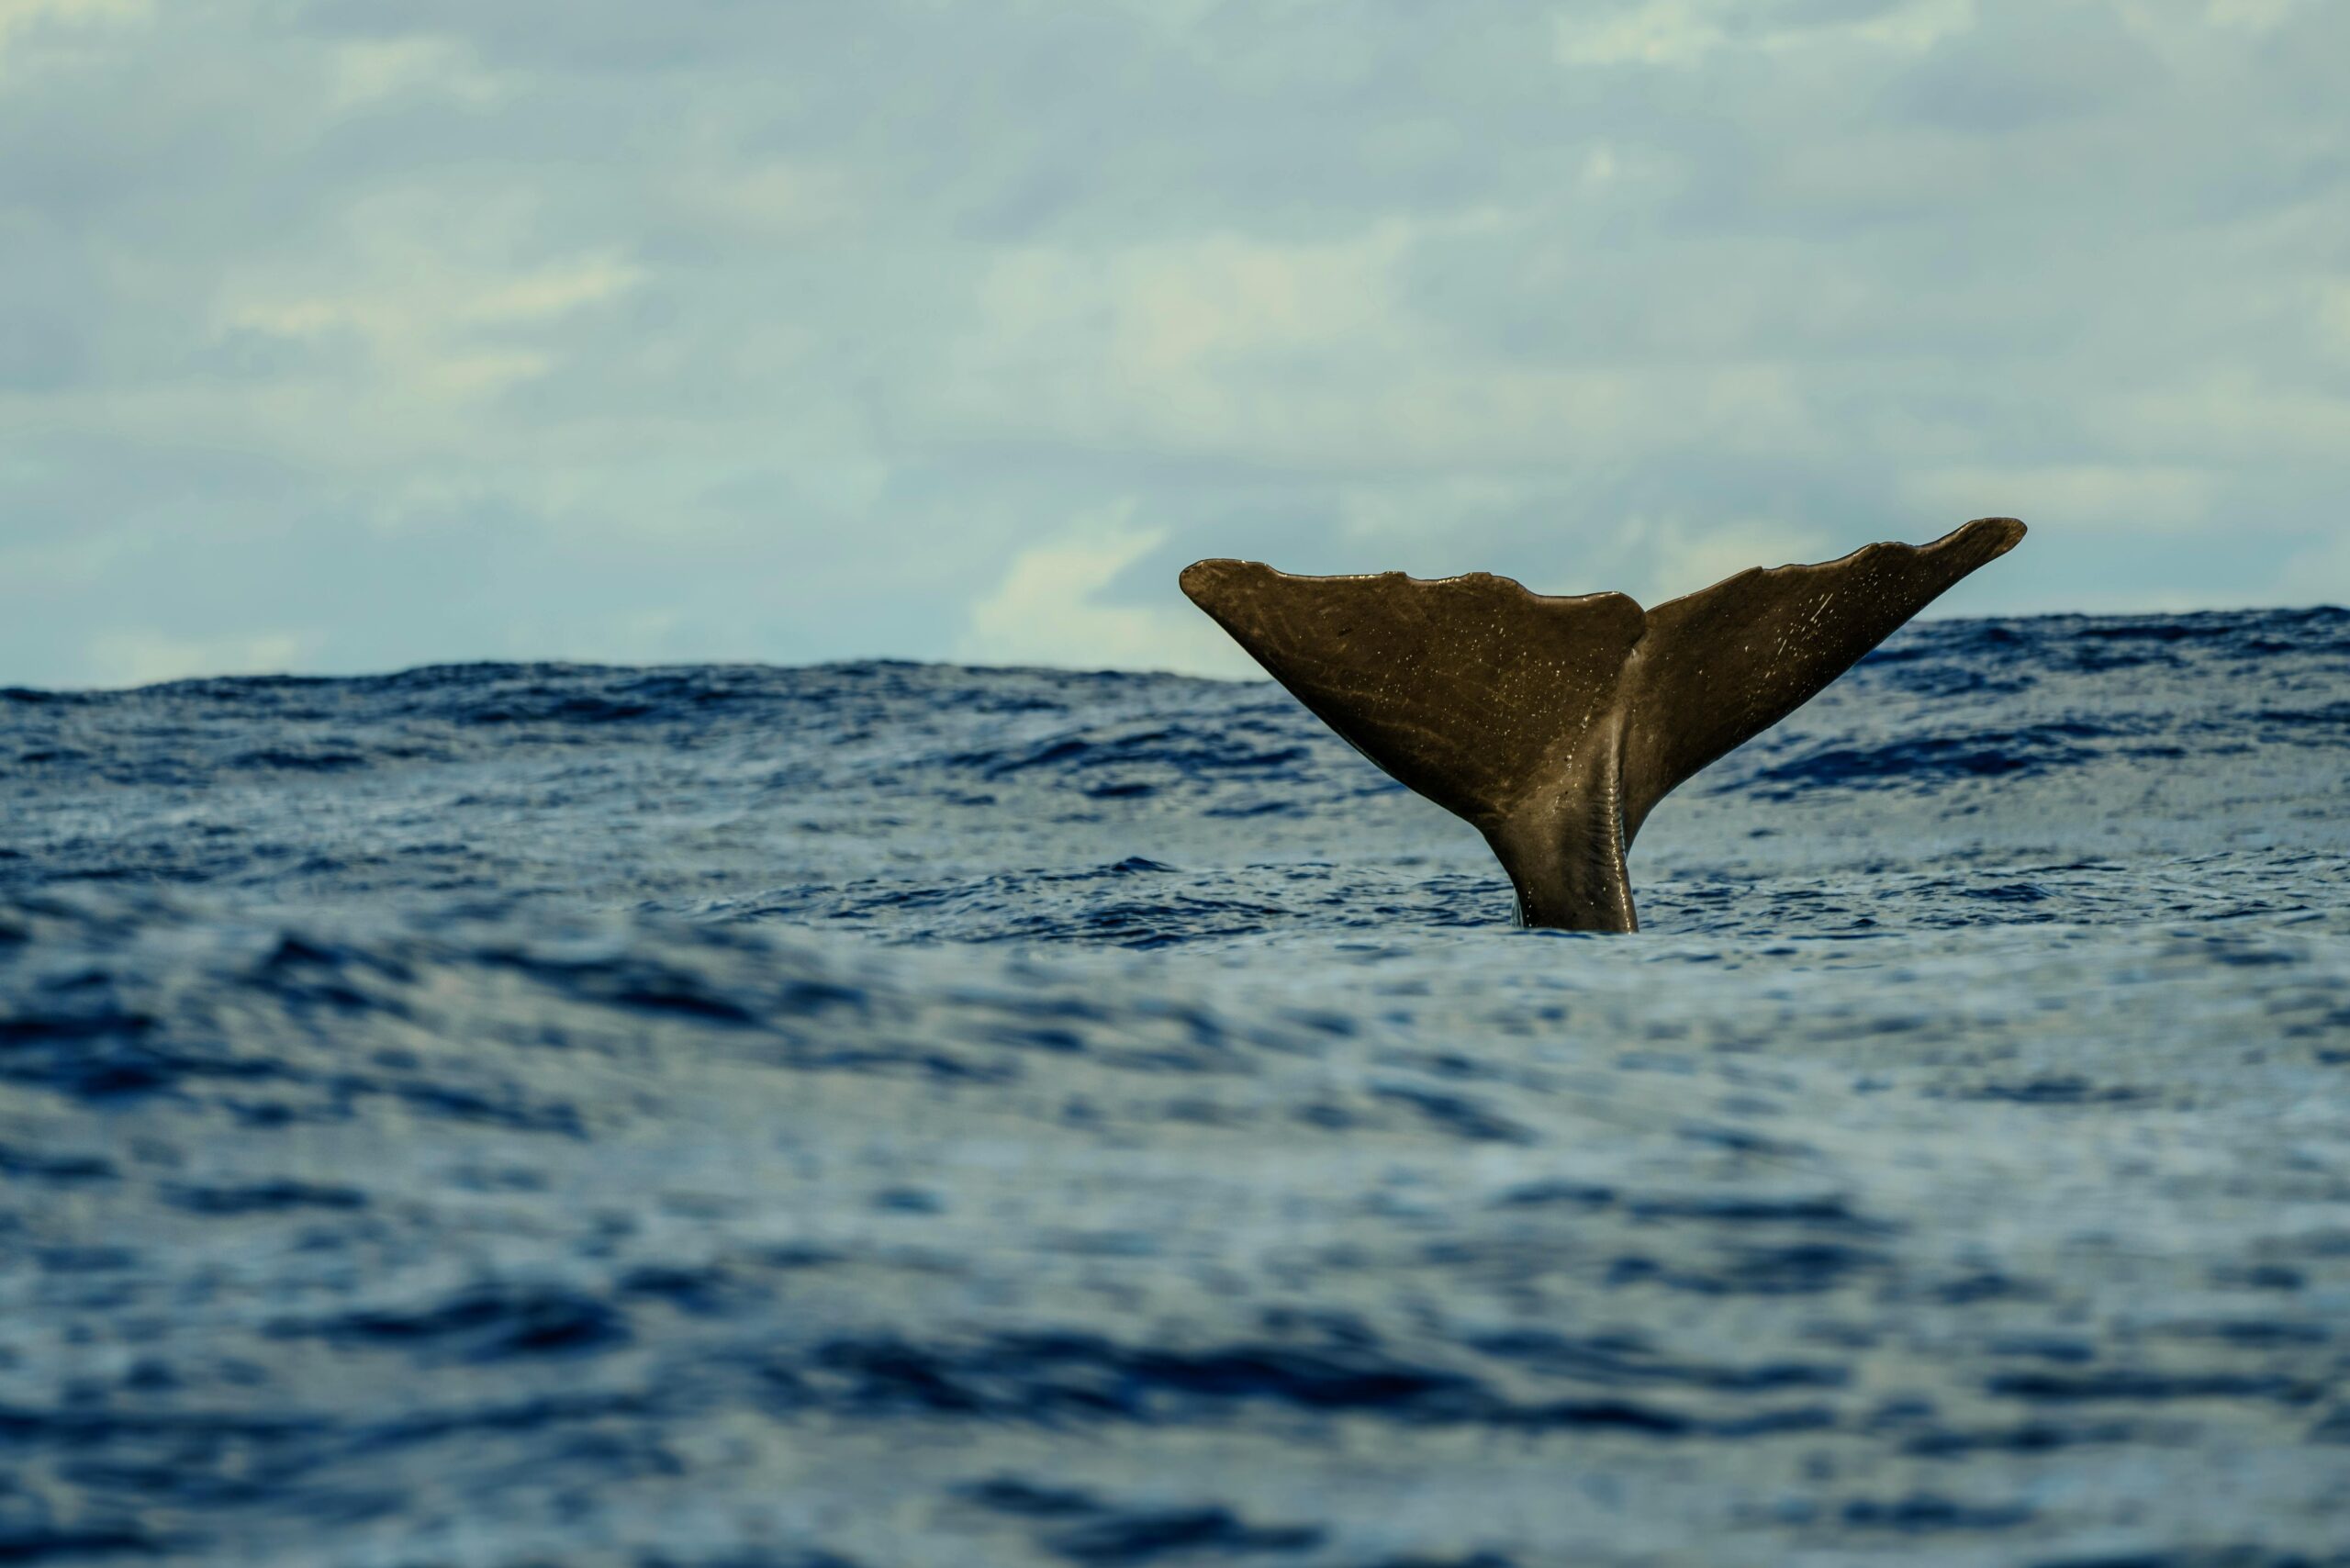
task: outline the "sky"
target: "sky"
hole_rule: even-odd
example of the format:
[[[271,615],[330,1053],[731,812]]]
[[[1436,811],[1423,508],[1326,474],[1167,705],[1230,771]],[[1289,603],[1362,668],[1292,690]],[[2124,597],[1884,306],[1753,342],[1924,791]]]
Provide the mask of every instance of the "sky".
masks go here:
[[[470,659],[808,662],[873,656],[1249,673],[1174,584],[1191,559],[1234,554],[1303,572],[1496,570],[1552,594],[1621,589],[1652,604],[1749,566],[1829,558],[1878,538],[1929,539],[1975,515],[2021,515],[2033,536],[1936,612],[2123,611],[2350,600],[2350,119],[2340,105],[2350,5],[2333,0],[0,0],[0,685],[112,686],[214,673],[369,671]]]

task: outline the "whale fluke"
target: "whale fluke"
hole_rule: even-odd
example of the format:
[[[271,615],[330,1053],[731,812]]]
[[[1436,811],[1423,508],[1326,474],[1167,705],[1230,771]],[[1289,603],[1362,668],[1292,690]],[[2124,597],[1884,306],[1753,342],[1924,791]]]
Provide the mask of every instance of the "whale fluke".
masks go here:
[[[1181,573],[1182,590],[1312,711],[1391,776],[1480,828],[1513,882],[1523,924],[1572,930],[1637,930],[1624,855],[1655,802],[1687,778],[1801,706],[1932,599],[2024,537],[2020,521],[1976,519],[1926,546],[1874,543],[1830,563],[1751,569],[1648,611],[1621,593],[1546,597],[1492,573],[1422,580],[1401,574],[1295,577],[1250,561],[1201,560]]]

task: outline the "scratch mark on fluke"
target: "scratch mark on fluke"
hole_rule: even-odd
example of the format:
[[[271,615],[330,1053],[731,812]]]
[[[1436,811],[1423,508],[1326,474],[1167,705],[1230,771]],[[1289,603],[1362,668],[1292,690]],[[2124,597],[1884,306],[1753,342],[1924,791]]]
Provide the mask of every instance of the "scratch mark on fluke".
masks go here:
[[[2015,545],[2027,531],[2019,520],[1986,517],[1922,546],[1874,543],[1833,562],[1751,569],[1649,610],[1621,593],[1546,597],[1492,573],[1423,580],[1402,574],[1295,577],[1251,561],[1203,559],[1181,573],[1181,588],[1304,704],[1389,775],[1480,828],[1513,882],[1522,924],[1571,930],[1637,930],[1624,855],[1655,802],[1686,778],[1795,711],[1942,592]]]

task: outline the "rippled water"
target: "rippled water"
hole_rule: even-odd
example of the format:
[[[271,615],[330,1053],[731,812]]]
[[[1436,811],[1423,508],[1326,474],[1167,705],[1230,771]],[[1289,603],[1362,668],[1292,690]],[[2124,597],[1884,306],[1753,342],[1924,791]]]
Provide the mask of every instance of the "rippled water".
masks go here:
[[[0,1561],[496,1565],[1295,1564],[1302,1568],[1891,1562],[2258,1568],[2350,1561],[2350,613],[2325,611],[1913,626],[1804,711],[1670,798],[1632,856],[1645,932],[1601,938],[1511,930],[1509,890],[1472,831],[1397,789],[1270,685],[890,664],[803,669],[454,666],[364,680],[215,680],[98,695],[0,691]]]

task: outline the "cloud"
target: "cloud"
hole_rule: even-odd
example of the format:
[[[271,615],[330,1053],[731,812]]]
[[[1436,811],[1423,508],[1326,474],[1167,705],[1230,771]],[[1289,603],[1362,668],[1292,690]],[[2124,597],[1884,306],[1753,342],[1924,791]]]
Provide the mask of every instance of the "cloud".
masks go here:
[[[1699,590],[1749,567],[1818,562],[1848,553],[1817,527],[1763,517],[1697,523],[1676,518],[1654,522],[1634,519],[1626,531],[1647,544],[1651,559],[1646,595],[1639,596],[1649,608]]]
[[[2175,463],[2026,465],[2021,466],[1964,465],[1922,470],[1904,479],[1903,496],[1920,510],[1955,518],[2011,515],[2027,503],[2041,521],[2065,527],[2138,532],[2187,531],[2212,523],[2218,487],[2212,472]]]
[[[886,0],[840,6],[609,0],[0,2],[0,682],[111,679],[136,662],[87,630],[132,627],[235,659],[251,628],[305,627],[305,667],[340,670],[487,655],[809,659],[880,655],[1196,663],[1215,635],[1172,591],[1172,569],[1196,555],[1248,555],[1297,570],[1504,571],[1551,590],[1682,591],[1742,555],[1820,556],[2002,510],[2036,523],[2031,546],[1966,590],[1967,609],[2254,599],[2291,591],[2290,562],[2326,561],[2350,475],[2350,142],[2332,62],[2350,53],[2350,7],[2311,0],[1684,0],[1234,5],[1158,0],[1012,8]]]
[[[445,98],[480,107],[523,90],[521,82],[485,68],[466,43],[446,36],[413,35],[382,39],[363,39],[338,46],[332,52],[329,69],[331,100],[337,109],[346,113],[412,95]]]
[[[153,0],[0,0],[0,61],[5,61],[6,49],[13,39],[40,34],[58,35],[75,29],[137,21],[150,15]]]
[[[243,331],[309,346],[346,342],[358,352],[364,368],[344,380],[345,394],[363,405],[404,404],[411,420],[424,417],[423,406],[440,409],[504,391],[551,371],[560,357],[552,342],[566,316],[610,302],[642,282],[643,270],[609,250],[530,263],[520,256],[534,248],[516,234],[528,223],[528,212],[502,200],[451,199],[431,193],[402,192],[352,204],[329,268],[315,255],[297,263],[249,267],[241,280],[221,290],[214,315],[223,335]]]
[[[90,639],[87,656],[95,685],[112,687],[141,685],[194,677],[242,674],[278,674],[292,671],[317,644],[316,634],[288,632],[181,639],[152,630],[131,629],[104,632]]]
[[[2243,28],[2260,34],[2274,30],[2308,4],[2310,0],[2207,0],[2205,11],[2210,21],[2221,27]]]
[[[1166,541],[1167,530],[1135,525],[1133,502],[1126,501],[1080,521],[1050,539],[1019,552],[994,588],[975,601],[956,656],[968,662],[1086,668],[1142,668],[1234,678],[1261,677],[1261,673],[1216,626],[1186,602],[1100,603],[1098,597]]]
[[[1572,67],[1636,65],[1670,67],[1695,64],[1718,50],[1749,50],[1766,53],[1849,42],[1917,53],[1975,24],[1975,0],[1903,0],[1891,4],[1828,6],[1773,0],[1639,0],[1614,7],[1581,4],[1562,8],[1554,17],[1553,46],[1561,63]],[[2254,4],[2260,0],[2221,0],[2225,3]]]

